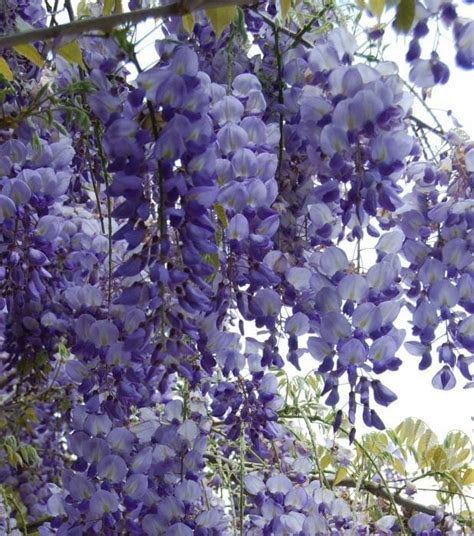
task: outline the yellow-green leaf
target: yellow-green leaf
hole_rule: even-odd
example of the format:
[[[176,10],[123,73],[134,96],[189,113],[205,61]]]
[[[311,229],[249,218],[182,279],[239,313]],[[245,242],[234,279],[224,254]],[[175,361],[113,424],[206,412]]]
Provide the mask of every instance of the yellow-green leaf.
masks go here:
[[[467,469],[463,476],[462,480],[462,484],[465,486],[470,486],[474,484],[474,469],[470,468],[468,469]]]
[[[369,3],[371,13],[375,16],[380,19],[381,16],[384,10],[385,4],[385,0],[370,0]]]
[[[230,6],[227,7],[210,8],[206,10],[206,14],[210,21],[215,33],[217,38],[219,38],[224,30],[233,20],[235,16],[236,12],[236,6]]]
[[[192,34],[194,27],[194,17],[192,13],[191,13],[184,15],[182,18],[182,23],[183,27],[186,31],[188,34]]]
[[[397,30],[404,33],[408,33],[413,23],[415,15],[415,0],[400,0],[397,9],[395,22],[395,26]]]
[[[435,434],[429,429],[423,433],[418,443],[417,450],[417,454],[420,460],[420,462],[424,461],[425,463],[429,461],[429,452],[437,443],[437,438]]]
[[[82,52],[79,45],[77,41],[71,41],[71,42],[61,47],[57,51],[57,53],[70,63],[79,65],[84,71],[85,67],[83,60]]]
[[[335,474],[334,481],[334,485],[336,485],[338,484],[347,476],[348,472],[346,468],[342,466],[340,466],[337,470]]]
[[[437,445],[428,452],[426,457],[431,460],[431,468],[437,471],[441,471],[447,469],[448,463],[448,458],[444,449],[441,445]]]
[[[329,454],[325,454],[320,460],[319,463],[320,469],[323,470],[327,468],[332,462],[333,461],[333,457]]]
[[[21,44],[13,47],[16,52],[22,56],[27,59],[38,67],[42,67],[45,61],[34,46],[31,44]]]
[[[282,19],[285,20],[291,7],[291,0],[280,0],[280,11]]]
[[[104,0],[103,14],[106,15],[110,15],[115,4],[115,0]]]
[[[405,463],[404,465],[403,461],[398,458],[393,457],[392,462],[393,467],[395,470],[396,471],[403,476],[407,475],[406,474]]]
[[[225,210],[223,206],[219,204],[215,204],[214,207],[214,211],[215,211],[218,218],[224,229],[228,227],[228,222]]]
[[[91,15],[91,11],[89,6],[86,0],[80,0],[80,1],[77,6],[77,13],[79,18],[86,17],[90,17]]]
[[[8,81],[13,81],[13,74],[8,64],[5,59],[1,58],[0,59],[0,74],[4,76]]]

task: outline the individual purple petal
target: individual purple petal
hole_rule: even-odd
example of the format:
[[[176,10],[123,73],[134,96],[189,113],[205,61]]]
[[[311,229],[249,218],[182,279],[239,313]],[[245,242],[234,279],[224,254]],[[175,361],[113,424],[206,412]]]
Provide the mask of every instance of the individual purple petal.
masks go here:
[[[182,77],[169,73],[168,77],[161,82],[157,88],[155,99],[157,104],[164,106],[168,106],[172,108],[179,108],[185,101],[187,90],[186,85]]]
[[[404,342],[404,346],[408,353],[409,353],[414,356],[422,356],[424,352],[426,352],[429,348],[425,345],[419,342],[415,341],[409,341],[405,343]]]
[[[309,328],[309,320],[307,316],[303,313],[297,312],[286,320],[285,325],[285,330],[289,335],[299,336],[304,334],[308,332]]]
[[[268,187],[270,182],[269,180],[266,184],[259,179],[247,179],[245,182],[248,197],[247,198],[247,206],[254,208],[258,208],[272,203],[267,203],[269,192]]]
[[[406,238],[403,232],[399,230],[395,230],[390,232],[384,233],[378,241],[375,247],[377,252],[381,252],[387,254],[394,253],[398,253],[402,247],[405,239]]]
[[[8,197],[4,195],[0,194],[0,223],[3,223],[7,219],[12,218],[16,213],[16,207],[14,202]]]
[[[369,356],[371,360],[378,363],[383,365],[389,360],[393,358],[397,349],[396,344],[392,337],[387,335],[375,340],[370,347],[369,352]]]
[[[148,477],[143,474],[133,474],[127,478],[126,482],[124,485],[123,490],[125,494],[135,500],[140,500],[145,494],[148,488]]]
[[[454,307],[458,303],[459,297],[459,293],[457,288],[449,281],[443,279],[435,282],[431,285],[428,296],[431,302],[435,304],[439,307],[448,307],[446,308]]]
[[[214,105],[211,112],[216,122],[221,126],[229,122],[232,123],[239,123],[244,113],[244,106],[238,99],[232,96],[225,96]]]
[[[466,241],[460,238],[451,240],[443,246],[442,253],[442,259],[444,264],[453,266],[459,270],[464,268],[472,262],[472,254],[469,250]]]
[[[262,88],[261,83],[255,75],[248,73],[243,73],[236,76],[233,81],[232,84],[233,93],[236,97],[243,98],[247,97],[252,90],[256,90],[260,91]]]
[[[8,190],[8,196],[16,205],[20,205],[25,204],[29,202],[32,194],[31,190],[27,184],[23,181],[18,179],[13,179],[6,184],[10,187],[9,188],[4,188],[4,191],[6,194]]]
[[[100,320],[91,325],[90,332],[90,336],[91,340],[95,343],[97,347],[104,347],[109,346],[116,342],[119,336],[119,332],[117,328],[113,322],[106,320]]]
[[[177,75],[182,76],[186,76],[193,77],[197,75],[199,66],[198,56],[193,50],[186,46],[182,46],[175,49],[171,62],[170,67]]]
[[[438,315],[436,307],[432,304],[426,300],[422,300],[417,306],[413,315],[413,321],[415,326],[421,329],[428,327],[433,327],[437,326],[438,322]]]
[[[136,438],[135,434],[134,434],[125,428],[115,428],[107,435],[107,442],[112,450],[124,455],[130,453]]]
[[[306,517],[305,515],[299,512],[294,511],[290,511],[288,514],[284,514],[279,517],[279,520],[283,529],[284,529],[287,534],[300,534]]]
[[[352,315],[352,322],[353,326],[362,329],[366,333],[370,333],[380,328],[382,324],[382,316],[379,308],[372,303],[363,303],[357,307]],[[370,285],[369,275],[367,277]]]
[[[435,81],[430,61],[421,59],[417,59],[413,61],[412,66],[410,70],[409,77],[410,81],[419,87],[423,88],[427,88],[431,87],[435,85]]]
[[[371,385],[373,389],[374,394],[374,398],[377,403],[384,406],[388,406],[398,398],[396,394],[387,387],[382,384],[379,380],[372,380]]]
[[[465,348],[471,352],[474,352],[474,315],[470,315],[460,322],[458,329],[457,337],[461,343]]]
[[[90,501],[90,511],[94,516],[99,517],[104,514],[117,511],[119,507],[119,503],[116,494],[102,489],[94,493]]]
[[[81,474],[74,474],[68,483],[67,488],[69,490],[71,497],[75,500],[80,501],[90,499],[93,494],[95,490],[94,484],[85,476]]]
[[[259,235],[263,235],[270,238],[276,233],[280,224],[280,218],[279,214],[274,214],[264,219],[258,226],[255,231],[255,234]]]
[[[241,127],[232,123],[228,123],[217,132],[217,139],[220,149],[224,155],[227,155],[245,147],[248,142],[248,136],[246,131]]]
[[[383,133],[376,137],[372,145],[371,154],[372,158],[377,162],[390,163],[404,160],[409,154],[413,145],[413,138],[404,132],[395,132],[393,133]],[[400,238],[396,239],[397,244]]]
[[[332,348],[324,341],[320,338],[316,337],[309,337],[307,343],[307,347],[312,357],[318,361],[322,361],[328,356],[332,354]]]
[[[349,300],[359,303],[364,300],[367,295],[369,288],[366,280],[363,276],[356,274],[351,274],[346,276],[339,282],[338,287],[338,292],[342,299]]]
[[[66,513],[64,506],[64,498],[62,493],[56,493],[52,495],[48,498],[46,510],[48,514],[55,517],[63,517]]]
[[[370,412],[370,418],[371,426],[374,427],[379,430],[385,430],[385,425],[378,415],[375,411],[376,410],[371,409]]]
[[[175,495],[177,498],[185,503],[191,504],[199,501],[202,495],[202,491],[201,487],[198,482],[191,480],[185,480],[177,485],[175,489]]]
[[[169,536],[193,536],[194,532],[191,528],[183,523],[179,522],[172,525],[166,529],[166,535]],[[148,534],[151,536],[151,533],[146,533]]]
[[[258,306],[265,316],[272,316],[276,317],[280,312],[282,306],[280,297],[278,293],[272,289],[265,288],[260,290],[255,294],[254,299],[255,302]]]
[[[123,480],[126,475],[128,471],[127,465],[123,459],[119,456],[110,454],[106,456],[98,462],[97,472],[99,477],[106,479],[114,483],[117,483]]]
[[[343,129],[332,124],[329,124],[324,127],[321,133],[320,141],[321,149],[328,157],[332,157],[335,154],[343,154],[349,150],[349,145],[346,132]]]
[[[152,463],[153,451],[152,447],[145,447],[140,450],[133,458],[130,464],[130,468],[135,472],[140,473],[146,473],[149,469]]]
[[[289,492],[292,487],[292,484],[290,480],[286,475],[282,474],[271,476],[266,483],[268,491],[273,494],[281,493],[285,494]]]
[[[74,382],[80,384],[86,378],[90,376],[90,371],[81,361],[77,360],[71,360],[66,362],[65,371],[69,378]]]
[[[351,337],[351,326],[343,314],[336,312],[330,312],[323,316],[321,324],[321,338],[330,344],[336,344],[341,339],[345,339]]]
[[[252,495],[256,495],[266,490],[265,485],[263,481],[259,476],[250,474],[245,476],[244,482],[245,488],[248,493]]]
[[[260,90],[250,90],[247,100],[245,104],[245,112],[248,114],[261,114],[266,111],[267,103],[263,94]]]
[[[408,522],[409,527],[415,534],[420,535],[423,533],[427,533],[428,534],[435,528],[435,524],[433,520],[433,516],[425,513],[417,513],[410,518]]]
[[[314,73],[329,71],[339,66],[340,64],[336,50],[332,45],[326,44],[321,44],[314,47],[309,54],[308,63],[310,70]]]
[[[103,414],[99,415],[95,414],[89,414],[86,418],[84,422],[84,430],[93,436],[104,435],[109,433],[112,427],[112,423],[110,419],[107,415]]]
[[[444,365],[434,376],[432,380],[432,384],[434,388],[444,390],[450,390],[454,388],[456,384],[456,380],[451,368],[447,365]]]
[[[265,124],[260,118],[253,116],[248,116],[243,119],[240,125],[246,132],[248,137],[248,142],[256,146],[260,146],[265,145],[266,139],[266,133]],[[256,157],[270,158],[276,156],[271,153],[263,153]]]
[[[236,177],[251,177],[255,176],[257,168],[257,162],[256,157],[254,152],[249,149],[244,148],[237,150],[231,160],[234,171]]]
[[[459,19],[455,22],[454,31],[457,51],[456,60],[457,65],[465,69],[474,69],[474,21],[466,19]]]
[[[23,142],[17,139],[13,138],[2,142],[0,146],[0,155],[4,156],[8,156],[12,163],[22,167],[26,160],[27,156],[27,148]]]
[[[309,288],[310,284],[311,275],[311,271],[307,268],[303,267],[292,267],[289,271],[286,277],[287,281],[291,285],[297,290],[301,290]]]
[[[331,30],[328,34],[328,40],[334,47],[338,54],[340,61],[344,63],[349,63],[352,61],[354,52],[357,50],[358,46],[357,42],[353,34],[351,34],[345,27],[341,26]]]
[[[359,365],[363,364],[367,356],[367,350],[363,343],[357,339],[351,339],[344,343],[340,349],[338,355],[338,363],[342,366],[346,367],[350,365]]]
[[[148,536],[158,536],[163,533],[162,528],[163,530],[163,522],[159,515],[153,514],[146,514],[142,520],[141,526],[144,532]]]
[[[402,300],[395,301],[394,299],[389,301],[383,302],[378,306],[378,310],[379,310],[382,316],[382,326],[387,326],[393,323],[398,317],[401,308],[404,304]]]
[[[446,269],[444,265],[438,259],[432,258],[428,258],[421,267],[418,272],[418,277],[421,282],[426,286],[430,285],[435,282],[444,279]]]
[[[396,275],[387,265],[387,263],[381,262],[370,267],[367,273],[366,278],[368,285],[372,289],[384,290],[388,288],[393,281]]]
[[[193,444],[193,443],[199,435],[199,429],[197,425],[194,421],[188,419],[184,423],[179,426],[177,434],[190,444],[189,445]]]
[[[348,268],[349,264],[346,253],[341,249],[337,247],[331,246],[325,250],[322,254],[320,258],[320,265],[322,269],[323,273],[331,277],[337,272],[345,270]]]

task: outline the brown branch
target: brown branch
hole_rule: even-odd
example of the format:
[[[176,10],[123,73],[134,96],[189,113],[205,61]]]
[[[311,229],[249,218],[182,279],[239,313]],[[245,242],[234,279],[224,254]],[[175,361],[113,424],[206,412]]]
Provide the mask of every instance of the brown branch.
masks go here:
[[[164,18],[172,16],[182,16],[197,10],[237,5],[246,5],[253,4],[252,0],[182,0],[182,1],[163,6],[141,9],[130,12],[116,14],[95,18],[77,20],[69,23],[47,28],[41,28],[29,31],[5,35],[0,38],[0,48],[8,48],[22,44],[47,40],[70,35],[79,35],[83,33],[97,30],[107,32],[118,26],[125,24],[137,24],[150,18]]]
[[[407,498],[401,497],[398,492],[391,495],[391,496],[396,503],[407,510],[421,512],[434,516],[436,513],[436,509],[417,502]],[[359,486],[375,496],[390,500],[390,495],[385,488],[375,483],[369,482],[364,482]],[[357,482],[352,479],[349,478],[338,481],[336,485],[342,487],[357,488]]]

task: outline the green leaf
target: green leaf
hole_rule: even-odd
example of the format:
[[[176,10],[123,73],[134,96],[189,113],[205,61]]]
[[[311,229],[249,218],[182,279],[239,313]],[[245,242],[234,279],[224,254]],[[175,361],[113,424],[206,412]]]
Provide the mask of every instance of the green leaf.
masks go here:
[[[104,0],[103,14],[106,15],[110,15],[115,5],[115,0]]]
[[[184,15],[182,18],[182,23],[183,27],[189,35],[193,33],[194,25],[194,17],[192,13],[191,13]]]
[[[369,5],[371,13],[375,16],[380,19],[385,7],[385,0],[369,0]]]
[[[396,17],[395,22],[395,27],[399,32],[408,33],[413,23],[415,15],[415,0],[401,0],[397,7]]]
[[[286,20],[289,10],[291,7],[291,0],[280,0],[280,10],[281,18],[284,20]]]
[[[429,450],[437,444],[437,438],[435,434],[428,428],[423,434],[420,439],[418,443],[417,450],[417,454],[420,461],[429,462]]]
[[[397,472],[403,476],[407,475],[406,474],[406,470],[405,465],[401,459],[394,457],[392,459],[392,465],[396,472]]]
[[[444,449],[441,445],[437,445],[431,449],[427,454],[427,458],[431,459],[430,460],[431,466],[433,470],[440,471],[446,470],[448,466],[448,457]]]
[[[219,38],[224,30],[233,20],[236,13],[236,6],[231,6],[227,7],[210,8],[206,10],[206,14],[210,21],[215,33],[217,38]]]
[[[468,469],[467,469],[463,476],[462,480],[462,484],[465,486],[470,486],[474,484],[474,469],[470,468]]]
[[[72,64],[76,64],[80,66],[84,70],[86,70],[83,60],[82,52],[79,45],[77,41],[71,41],[71,42],[61,47],[56,52],[67,61]]]
[[[8,64],[5,59],[1,58],[0,59],[0,74],[4,76],[9,82],[13,81],[13,74]]]
[[[223,227],[224,229],[228,227],[228,222],[225,210],[223,206],[219,204],[215,204],[214,207],[214,211],[215,211],[219,221]]]
[[[340,466],[337,470],[335,474],[334,481],[334,485],[336,485],[340,483],[346,477],[348,473],[347,468]]]
[[[80,1],[77,6],[77,13],[79,18],[88,17],[92,16],[91,15],[91,11],[89,6],[86,0],[80,0]]]
[[[21,44],[13,47],[16,52],[22,56],[27,59],[38,67],[42,67],[45,61],[43,57],[39,53],[35,47],[31,44]]]

